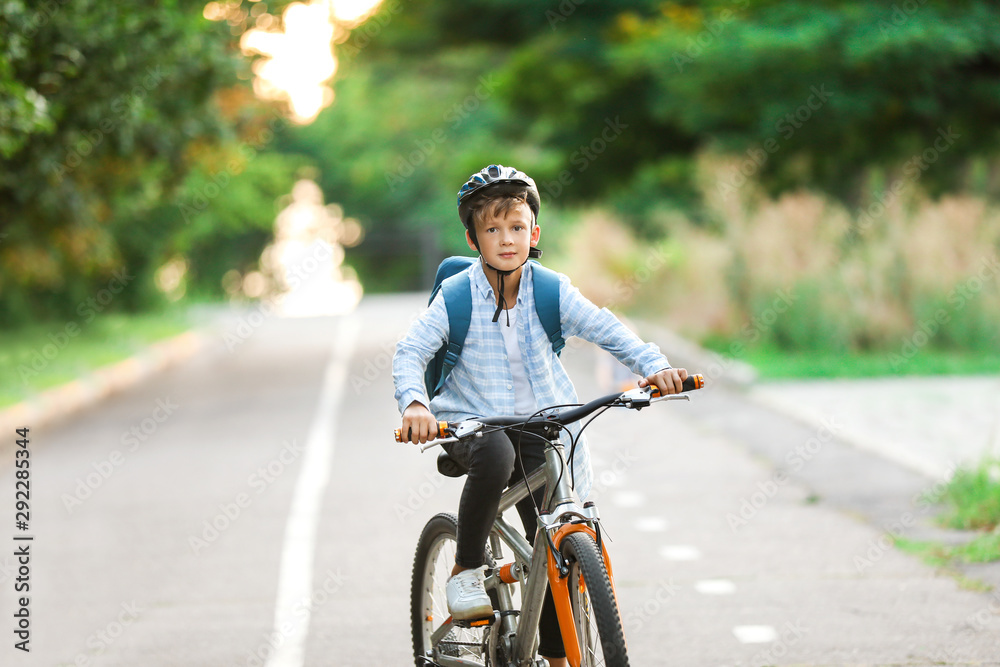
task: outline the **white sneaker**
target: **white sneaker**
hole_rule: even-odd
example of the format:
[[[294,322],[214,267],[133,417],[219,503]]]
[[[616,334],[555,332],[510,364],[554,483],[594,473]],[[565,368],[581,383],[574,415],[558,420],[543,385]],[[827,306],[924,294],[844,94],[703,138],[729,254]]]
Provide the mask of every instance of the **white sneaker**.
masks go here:
[[[449,578],[446,584],[446,593],[449,611],[455,620],[467,620],[488,617],[493,614],[492,604],[484,588],[485,566],[473,569],[465,570]]]

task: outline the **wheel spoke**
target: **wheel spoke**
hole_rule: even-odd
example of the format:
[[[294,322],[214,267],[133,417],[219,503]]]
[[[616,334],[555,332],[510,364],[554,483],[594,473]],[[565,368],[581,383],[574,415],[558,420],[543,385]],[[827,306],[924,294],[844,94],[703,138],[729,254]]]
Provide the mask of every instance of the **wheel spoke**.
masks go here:
[[[445,585],[453,567],[456,548],[456,529],[454,516],[449,515],[438,515],[425,527],[415,560],[412,598],[414,631],[414,648],[416,657],[426,656],[435,661],[459,660],[468,665],[485,665],[483,629],[462,628],[452,625],[448,611]]]

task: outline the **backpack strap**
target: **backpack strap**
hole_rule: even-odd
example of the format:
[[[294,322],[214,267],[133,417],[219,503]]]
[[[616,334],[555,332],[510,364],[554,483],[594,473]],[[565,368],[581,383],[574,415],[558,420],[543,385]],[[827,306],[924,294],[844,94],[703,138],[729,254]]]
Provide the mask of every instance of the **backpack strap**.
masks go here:
[[[458,361],[471,323],[472,309],[471,282],[468,273],[464,271],[444,280],[441,284],[441,290],[444,296],[449,322],[449,338],[439,379],[431,394],[433,398],[442,388],[447,377]]]
[[[560,283],[559,276],[556,272],[533,261],[532,265],[536,311],[555,354],[559,356],[565,344],[561,329],[560,302]]]

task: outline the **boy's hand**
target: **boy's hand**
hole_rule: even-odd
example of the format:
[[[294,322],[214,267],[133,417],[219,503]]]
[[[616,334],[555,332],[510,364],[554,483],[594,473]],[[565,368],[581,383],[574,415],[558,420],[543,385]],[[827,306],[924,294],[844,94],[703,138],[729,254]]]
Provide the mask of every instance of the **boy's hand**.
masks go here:
[[[645,387],[651,384],[655,386],[660,390],[661,394],[670,394],[681,393],[684,380],[688,377],[688,372],[682,368],[672,368],[662,370],[638,381],[638,387]]]
[[[403,442],[424,443],[435,438],[438,432],[438,422],[428,408],[418,401],[414,401],[404,410],[402,417],[401,434]]]

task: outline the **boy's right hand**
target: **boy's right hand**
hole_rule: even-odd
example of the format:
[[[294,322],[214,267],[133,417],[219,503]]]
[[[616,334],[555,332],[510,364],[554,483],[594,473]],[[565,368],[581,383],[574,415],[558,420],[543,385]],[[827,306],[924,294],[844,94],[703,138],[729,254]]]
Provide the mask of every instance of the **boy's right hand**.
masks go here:
[[[438,422],[428,408],[418,401],[414,401],[404,410],[402,417],[401,434],[403,442],[410,442],[423,444],[436,438],[438,431]]]

